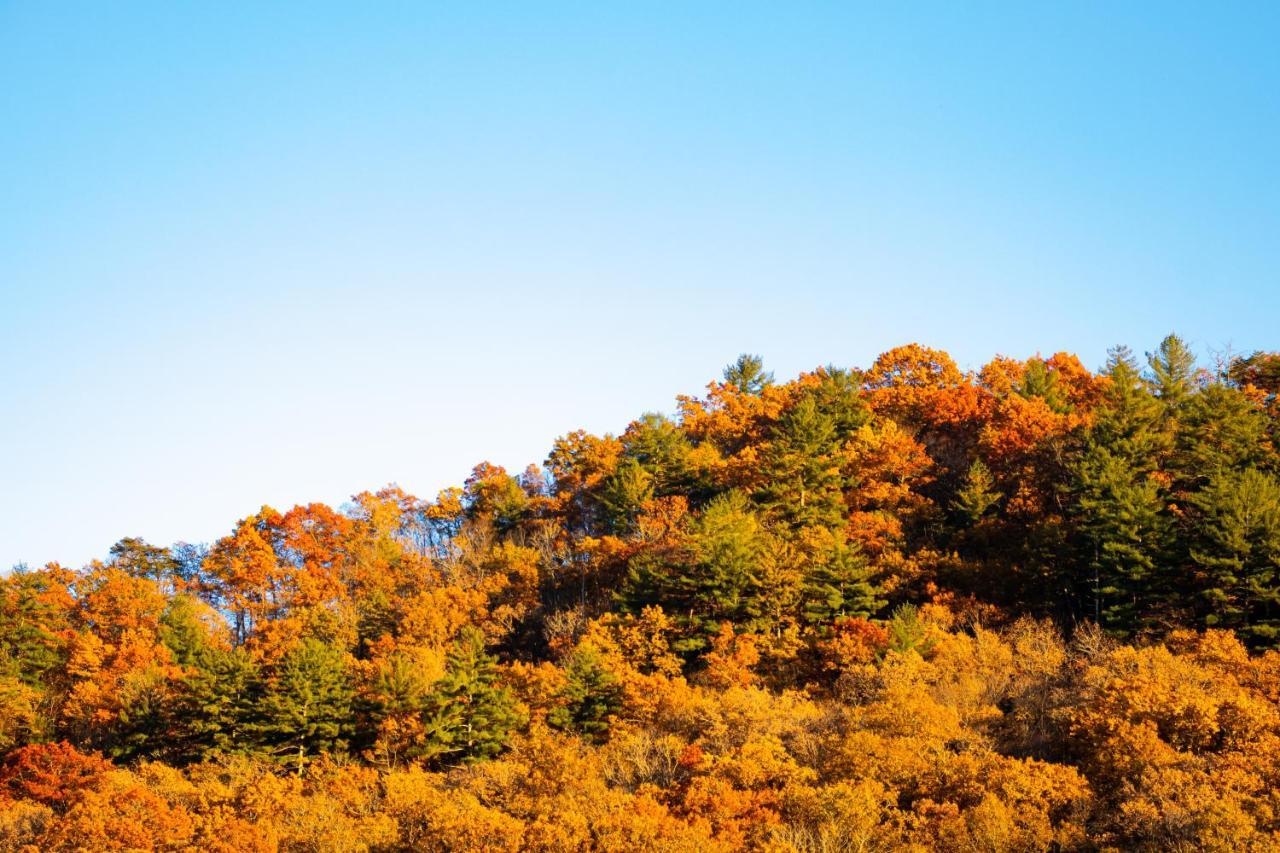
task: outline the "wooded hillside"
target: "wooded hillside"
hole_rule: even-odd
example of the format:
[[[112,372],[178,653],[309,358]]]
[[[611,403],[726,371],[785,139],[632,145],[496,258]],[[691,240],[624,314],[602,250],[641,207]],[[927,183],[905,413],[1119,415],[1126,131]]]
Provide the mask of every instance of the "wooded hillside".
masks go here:
[[[544,463],[515,474],[482,462],[462,486],[424,500],[390,486],[336,509],[320,504],[253,511],[208,547],[121,539],[104,563],[15,569],[0,586],[0,849],[399,850],[879,850],[1276,849],[1280,834],[1280,355],[1261,353],[1201,368],[1183,342],[1171,335],[1141,361],[1121,347],[1097,374],[1066,353],[1022,361],[1000,357],[967,374],[946,353],[911,344],[886,353],[864,370],[827,367],[778,383],[755,357],[743,356],[699,397],[679,397],[675,417],[645,413],[615,437],[575,432],[556,440]]]

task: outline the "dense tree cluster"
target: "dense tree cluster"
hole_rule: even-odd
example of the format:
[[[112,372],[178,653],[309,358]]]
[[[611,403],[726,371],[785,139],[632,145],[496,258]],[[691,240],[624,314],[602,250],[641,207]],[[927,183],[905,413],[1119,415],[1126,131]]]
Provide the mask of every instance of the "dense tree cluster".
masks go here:
[[[865,371],[825,367],[780,384],[755,356],[742,356],[700,397],[680,397],[675,418],[647,413],[616,436],[574,432],[555,441],[546,462],[516,476],[485,462],[461,486],[424,501],[393,487],[358,495],[345,507],[260,508],[212,545],[163,548],[129,537],[84,569],[18,567],[0,582],[0,849],[471,850],[1273,849],[1280,845],[1280,355],[1261,353],[1201,369],[1182,340],[1170,335],[1142,362],[1120,347],[1097,374],[1066,353],[1020,361],[1001,357],[967,374],[946,353],[911,344],[883,354]]]

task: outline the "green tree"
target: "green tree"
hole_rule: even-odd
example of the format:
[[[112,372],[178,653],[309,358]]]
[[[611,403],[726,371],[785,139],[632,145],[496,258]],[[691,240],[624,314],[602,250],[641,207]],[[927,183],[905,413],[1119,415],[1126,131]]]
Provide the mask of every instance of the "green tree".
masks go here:
[[[763,453],[762,472],[766,484],[755,497],[771,516],[793,527],[838,527],[843,523],[845,512],[839,454],[840,447],[833,418],[820,410],[816,398],[806,394],[780,420]]]
[[[653,476],[634,459],[624,459],[613,474],[604,483],[599,497],[611,529],[619,534],[631,531],[643,504],[654,496]]]
[[[645,606],[657,605],[671,615],[683,636],[672,644],[675,650],[686,654],[705,648],[725,620],[750,632],[765,628],[761,575],[772,543],[769,535],[740,493],[732,492],[714,498],[690,527],[686,541],[672,547],[643,551],[630,561],[627,583],[618,599],[621,610],[638,615]]]
[[[879,611],[886,603],[879,598],[879,590],[871,579],[870,563],[856,546],[834,539],[830,548],[817,556],[804,580],[804,619],[813,625],[829,625],[836,619],[848,617],[869,617]]]
[[[562,702],[549,713],[547,719],[550,725],[601,740],[608,734],[611,720],[622,706],[622,687],[617,676],[605,667],[598,652],[590,647],[580,646],[571,656],[566,667],[567,683],[560,696]]]
[[[141,538],[135,537],[126,537],[111,546],[109,564],[121,568],[132,576],[145,578],[155,581],[163,591],[172,592],[183,579],[184,565],[168,548],[151,545]]]
[[[337,648],[313,638],[306,638],[280,661],[266,684],[257,731],[267,752],[282,760],[294,763],[300,773],[308,755],[344,751],[352,728],[352,706],[354,697],[346,666],[345,655]]]
[[[1235,629],[1249,642],[1274,646],[1280,639],[1280,483],[1274,477],[1252,468],[1241,471],[1223,471],[1213,477],[1207,487],[1193,496],[1191,502],[1197,510],[1192,558],[1203,574],[1203,593],[1207,606],[1205,625]]]
[[[920,618],[918,609],[912,604],[903,604],[895,608],[887,625],[889,637],[888,648],[900,654],[911,652],[924,656],[932,653],[935,643],[929,636],[925,625]]]
[[[1195,357],[1181,338],[1171,333],[1163,339],[1155,352],[1146,354],[1149,370],[1149,382],[1155,396],[1167,410],[1175,410],[1184,403],[1194,390],[1194,375]]]
[[[256,662],[244,648],[225,649],[210,647],[201,650],[195,660],[196,668],[189,678],[180,716],[185,734],[185,750],[193,759],[205,759],[218,754],[255,752],[258,742],[257,727],[262,697],[261,672]]]
[[[976,525],[1003,497],[1002,493],[996,490],[994,479],[988,467],[980,460],[975,460],[971,465],[952,505],[953,509],[970,525]]]
[[[145,757],[165,758],[179,750],[175,736],[181,699],[174,691],[174,684],[163,670],[152,667],[133,673],[120,690],[121,708],[109,732],[96,745],[113,758],[126,762]]]
[[[805,393],[816,401],[818,410],[831,419],[835,430],[836,438],[842,441],[869,421],[870,414],[861,392],[863,378],[860,372],[829,365],[818,370],[820,382]]]
[[[1049,369],[1048,365],[1043,359],[1036,357],[1028,360],[1025,366],[1022,378],[1014,390],[1024,398],[1039,398],[1052,410],[1061,414],[1071,411],[1072,407],[1059,383],[1057,373]]]
[[[624,458],[633,460],[652,476],[653,493],[660,496],[676,493],[687,493],[696,489],[688,458],[692,450],[687,437],[673,421],[658,413],[646,413],[630,425],[621,438],[624,450]]]
[[[1092,428],[1071,467],[1071,486],[1075,499],[1075,519],[1083,541],[1084,581],[1088,588],[1093,618],[1115,633],[1127,634],[1145,625],[1168,591],[1159,570],[1172,542],[1165,491],[1155,474],[1170,445],[1169,435],[1158,427],[1163,410],[1141,381],[1128,349],[1113,349],[1107,372],[1110,382]]]
[[[766,387],[772,384],[774,380],[773,373],[764,371],[762,358],[758,355],[742,354],[735,362],[724,369],[723,376],[725,383],[734,387],[746,394],[758,394]]]
[[[62,569],[31,570],[20,566],[0,581],[0,657],[8,661],[8,666],[23,683],[34,686],[42,685],[46,675],[66,661],[68,639],[71,632],[71,616],[73,604]]]
[[[195,666],[202,655],[209,647],[208,629],[200,616],[205,607],[199,600],[189,595],[179,594],[170,599],[160,620],[159,632],[161,640],[172,653],[176,663],[182,666]]]
[[[1212,383],[1190,398],[1184,405],[1177,429],[1175,461],[1181,487],[1190,489],[1203,485],[1211,478],[1224,472],[1264,466],[1268,459],[1268,425],[1266,416],[1239,390],[1222,383]]]
[[[511,691],[498,683],[497,659],[487,654],[483,632],[472,626],[466,626],[448,654],[445,674],[435,685],[424,703],[423,718],[427,736],[427,745],[424,757],[438,764],[447,764],[492,758],[505,748],[512,730],[522,723]]]

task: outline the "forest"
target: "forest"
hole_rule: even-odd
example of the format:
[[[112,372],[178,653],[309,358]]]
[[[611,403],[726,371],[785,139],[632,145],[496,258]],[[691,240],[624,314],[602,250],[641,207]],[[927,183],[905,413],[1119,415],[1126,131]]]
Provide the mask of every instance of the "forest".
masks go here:
[[[673,415],[643,414],[614,436],[573,432],[555,440],[544,462],[515,473],[481,462],[462,485],[422,499],[393,486],[353,496],[347,504],[254,509],[210,544],[161,546],[128,536],[83,568],[17,566],[0,581],[0,850],[402,851],[799,851],[1270,850],[1280,848],[1280,354],[1222,355],[1207,367],[1173,334],[1142,356],[1118,346],[1095,372],[1070,353],[993,361],[966,372],[945,352],[913,344],[887,351],[866,368],[823,367],[779,382],[756,356],[742,355],[698,396],[678,396]]]

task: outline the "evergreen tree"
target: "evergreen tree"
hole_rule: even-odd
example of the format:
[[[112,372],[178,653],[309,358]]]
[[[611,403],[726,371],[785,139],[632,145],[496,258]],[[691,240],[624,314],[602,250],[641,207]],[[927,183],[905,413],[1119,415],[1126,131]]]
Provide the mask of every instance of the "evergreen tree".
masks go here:
[[[608,733],[611,720],[622,706],[622,687],[617,677],[605,667],[598,652],[589,647],[579,647],[572,655],[566,667],[567,683],[561,694],[562,704],[557,706],[548,714],[547,721],[551,726],[582,734],[597,740],[603,740]]]
[[[1149,382],[1155,396],[1169,412],[1175,410],[1184,403],[1194,390],[1193,380],[1195,357],[1180,337],[1171,333],[1164,338],[1155,352],[1146,354],[1149,370]]]
[[[821,381],[806,392],[816,401],[818,410],[830,419],[834,427],[836,440],[842,441],[869,421],[870,414],[861,393],[862,375],[855,371],[829,365],[818,371]]]
[[[189,595],[179,594],[170,599],[160,621],[160,638],[173,655],[174,661],[182,666],[195,666],[209,645],[207,629],[200,619],[200,612],[203,606],[201,602]]]
[[[378,669],[373,681],[372,693],[374,697],[375,713],[380,720],[391,716],[417,714],[423,710],[432,686],[412,660],[401,654],[395,654]]]
[[[1207,483],[1209,479],[1225,472],[1266,465],[1268,458],[1268,425],[1266,416],[1239,390],[1222,383],[1212,383],[1190,398],[1184,405],[1177,429],[1175,461],[1180,487],[1190,489]]]
[[[177,727],[181,709],[179,697],[175,695],[172,684],[161,670],[153,668],[137,673],[122,689],[120,710],[110,729],[100,734],[97,745],[108,755],[122,762],[133,761],[143,757],[163,758],[177,751],[177,744],[172,736]]]
[[[33,571],[21,566],[0,582],[0,656],[23,683],[33,686],[41,685],[46,674],[59,667],[67,659],[67,635],[70,629],[71,599],[64,582],[47,569]]]
[[[742,354],[735,362],[724,369],[723,376],[725,383],[736,388],[741,392],[747,394],[758,394],[766,387],[772,384],[774,380],[772,372],[766,372],[763,368],[763,361],[759,355]]]
[[[818,527],[833,528],[842,525],[845,513],[837,436],[833,418],[820,410],[814,397],[806,394],[780,420],[764,452],[762,470],[766,484],[756,496],[771,516],[793,527]]]
[[[647,413],[630,425],[621,438],[624,450],[624,458],[636,461],[652,478],[653,493],[660,496],[676,493],[689,493],[696,489],[689,463],[689,455],[692,449],[686,436],[674,422],[658,413]]]
[[[828,549],[817,557],[805,579],[804,586],[804,619],[813,625],[829,625],[838,618],[872,616],[884,606],[884,602],[878,598],[879,590],[871,581],[871,570],[868,560],[855,545],[847,544],[836,539]]]
[[[1114,455],[1134,463],[1143,474],[1156,470],[1171,447],[1170,436],[1161,429],[1162,410],[1141,379],[1135,360],[1127,347],[1116,347],[1111,350],[1104,375],[1109,381],[1104,397],[1095,414],[1095,422],[1090,434],[1091,443],[1106,448]]]
[[[653,497],[653,476],[634,459],[624,459],[613,474],[606,480],[600,494],[600,501],[611,529],[616,533],[625,533],[631,530],[643,504]]]
[[[1084,583],[1088,588],[1093,618],[1115,633],[1126,634],[1144,626],[1167,592],[1159,571],[1170,541],[1171,528],[1166,510],[1168,501],[1159,480],[1154,475],[1169,445],[1169,435],[1158,428],[1162,408],[1143,385],[1127,349],[1113,350],[1107,373],[1110,383],[1093,427],[1072,466],[1071,488],[1074,493],[1076,522],[1083,539]]]
[[[1203,594],[1207,606],[1205,625],[1235,629],[1251,642],[1273,646],[1280,642],[1280,480],[1252,468],[1241,471],[1223,471],[1213,477],[1207,487],[1193,496],[1191,502],[1197,510],[1192,558],[1203,574]]]
[[[729,621],[751,632],[764,627],[761,576],[772,539],[740,493],[732,492],[714,498],[691,526],[687,541],[673,548],[643,551],[631,560],[627,583],[618,600],[622,611],[639,614],[646,605],[657,605],[672,616],[684,635],[672,647],[684,654],[706,648],[709,638],[717,633],[721,622]]]
[[[975,460],[968,470],[964,482],[952,504],[953,509],[970,525],[976,525],[1004,496],[994,488],[994,480],[988,467],[980,460]]]
[[[423,757],[440,764],[474,761],[493,757],[505,748],[511,731],[521,723],[514,699],[509,690],[499,684],[496,659],[486,653],[483,632],[472,626],[466,626],[448,654],[445,674],[425,700],[423,716],[428,743]]]
[[[183,565],[173,554],[170,549],[151,545],[141,538],[127,536],[110,547],[110,565],[119,567],[133,576],[146,578],[154,581],[164,590],[173,590],[182,578],[183,572]]]
[[[280,661],[268,682],[262,699],[261,716],[255,729],[263,745],[271,754],[284,761],[294,763],[300,773],[307,755],[344,751],[351,731],[351,713],[354,696],[346,668],[345,656],[340,650],[313,638],[306,638]]]
[[[1052,410],[1059,413],[1068,413],[1072,408],[1059,383],[1057,374],[1051,370],[1043,359],[1036,357],[1028,360],[1025,366],[1022,379],[1015,389],[1023,398],[1039,398]]]
[[[935,643],[928,635],[925,625],[920,619],[918,609],[912,604],[903,604],[894,609],[887,627],[889,636],[888,648],[901,654],[914,652],[922,656],[927,655],[933,650]]]
[[[255,660],[243,648],[225,649],[210,647],[202,650],[197,654],[195,672],[189,677],[181,714],[186,743],[185,750],[192,759],[205,759],[220,753],[242,753],[255,751],[257,746],[257,731],[262,693],[261,673]]]

